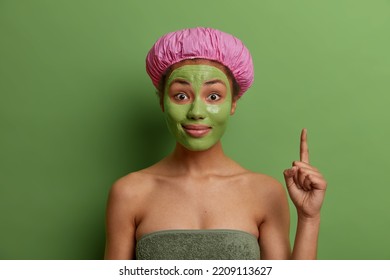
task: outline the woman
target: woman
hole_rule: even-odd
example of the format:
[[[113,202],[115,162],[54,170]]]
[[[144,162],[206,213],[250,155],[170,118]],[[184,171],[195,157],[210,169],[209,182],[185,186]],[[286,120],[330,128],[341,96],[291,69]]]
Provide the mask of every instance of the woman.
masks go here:
[[[169,33],[160,38],[149,52],[146,61],[148,73],[159,92],[160,104],[170,130],[177,140],[174,152],[154,165],[121,178],[113,185],[109,197],[107,211],[107,226],[106,259],[309,259],[316,259],[320,212],[326,188],[326,182],[320,172],[309,164],[306,130],[302,130],[300,148],[301,161],[294,161],[292,167],[283,172],[289,194],[297,209],[298,215],[298,225],[294,247],[291,253],[289,238],[289,211],[287,197],[283,187],[278,181],[266,175],[252,172],[242,167],[224,154],[220,140],[226,128],[230,115],[234,114],[238,99],[253,83],[253,67],[250,53],[241,41],[231,35],[209,28],[192,28]]]

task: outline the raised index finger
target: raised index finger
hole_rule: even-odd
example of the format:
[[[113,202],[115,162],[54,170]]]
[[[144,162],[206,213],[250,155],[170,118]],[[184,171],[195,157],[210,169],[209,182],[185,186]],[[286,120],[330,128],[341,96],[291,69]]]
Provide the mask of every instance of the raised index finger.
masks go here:
[[[300,161],[307,163],[309,163],[309,154],[307,140],[307,130],[308,129],[304,128],[301,133],[300,146]]]

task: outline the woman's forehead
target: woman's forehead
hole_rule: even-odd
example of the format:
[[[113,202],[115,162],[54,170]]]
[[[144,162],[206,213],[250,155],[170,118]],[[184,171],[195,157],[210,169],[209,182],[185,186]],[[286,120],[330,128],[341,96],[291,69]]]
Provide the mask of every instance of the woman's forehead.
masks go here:
[[[224,66],[218,62],[206,59],[201,59],[197,58],[199,59],[189,59],[178,62],[173,65],[172,66],[172,71],[176,69],[185,65],[206,65],[213,66],[219,69],[225,73],[226,74],[227,74]]]
[[[172,72],[176,71],[175,70],[184,66],[191,65],[205,65],[214,67],[223,72],[227,78],[227,79],[229,83],[230,87],[232,87],[232,79],[231,75],[226,68],[226,67],[218,62],[206,59],[201,59],[197,58],[195,59],[189,59],[178,62],[171,66],[168,75],[168,80],[170,80]]]
[[[167,82],[167,86],[171,86],[174,83],[185,84],[185,83],[197,85],[203,84],[207,85],[216,84],[217,82],[221,83],[226,86],[229,86],[230,84],[229,78],[227,76],[223,71],[218,68],[214,66],[202,64],[198,64],[194,65],[192,64],[188,64],[180,67],[172,71],[169,77]]]

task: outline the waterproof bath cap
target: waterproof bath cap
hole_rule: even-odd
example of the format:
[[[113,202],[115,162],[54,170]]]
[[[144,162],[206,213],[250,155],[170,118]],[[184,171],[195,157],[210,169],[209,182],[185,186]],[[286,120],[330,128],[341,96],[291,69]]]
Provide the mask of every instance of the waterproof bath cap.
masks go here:
[[[174,64],[183,60],[199,58],[216,61],[227,67],[232,73],[240,88],[239,97],[252,85],[254,77],[253,62],[249,51],[240,40],[231,35],[215,29],[198,27],[196,28],[184,29],[166,34],[156,41],[146,57],[146,70],[156,88],[158,88],[160,80],[167,68]]]

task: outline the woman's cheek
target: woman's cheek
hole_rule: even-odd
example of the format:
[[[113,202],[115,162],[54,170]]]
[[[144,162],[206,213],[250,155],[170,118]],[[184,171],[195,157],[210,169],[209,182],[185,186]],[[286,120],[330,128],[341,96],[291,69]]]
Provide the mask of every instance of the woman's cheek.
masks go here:
[[[230,106],[226,104],[221,104],[223,105],[209,105],[207,109],[207,110],[209,113],[210,118],[217,124],[226,123],[230,116]]]
[[[166,108],[165,112],[164,112],[167,125],[169,130],[174,136],[178,141],[181,137],[183,137],[184,132],[181,125],[186,116],[186,111],[188,106],[184,105],[179,105],[168,102],[165,103]]]
[[[217,115],[220,111],[221,110],[220,106],[216,105],[209,105],[208,107],[207,105],[207,110],[209,114]]]
[[[182,122],[186,117],[186,116],[188,109],[188,105],[179,105],[171,103],[169,103],[166,111],[167,115],[173,120],[178,122]]]

